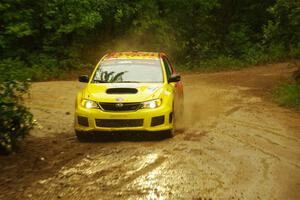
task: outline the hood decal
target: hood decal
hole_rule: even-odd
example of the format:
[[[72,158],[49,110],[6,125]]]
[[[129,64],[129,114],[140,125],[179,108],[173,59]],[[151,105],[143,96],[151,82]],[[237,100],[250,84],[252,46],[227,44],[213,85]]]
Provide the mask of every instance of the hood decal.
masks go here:
[[[112,83],[114,84],[110,84],[107,88],[137,88],[139,85],[135,83],[134,84],[130,83],[131,84],[123,83]]]
[[[160,87],[158,86],[151,86],[147,88],[144,90],[144,91],[148,93],[152,93]]]

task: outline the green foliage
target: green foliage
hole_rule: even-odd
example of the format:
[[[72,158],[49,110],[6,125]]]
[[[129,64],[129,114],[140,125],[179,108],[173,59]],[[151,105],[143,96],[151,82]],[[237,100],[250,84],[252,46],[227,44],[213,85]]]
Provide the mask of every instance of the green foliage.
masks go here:
[[[31,76],[27,70],[25,62],[17,58],[17,59],[8,58],[0,61],[0,83],[4,81],[15,80],[25,81],[26,80]]]
[[[297,71],[294,72],[293,76],[296,82],[300,84],[300,66]]]
[[[0,152],[9,153],[17,148],[18,143],[24,136],[28,134],[33,127],[33,116],[29,111],[23,104],[23,100],[22,96],[27,92],[29,85],[27,82],[9,81],[5,81],[0,84]]]
[[[274,95],[279,103],[280,104],[284,106],[296,108],[299,112],[300,110],[300,82],[296,82],[292,83],[286,83],[281,85],[275,90]]]
[[[213,71],[221,69],[235,69],[244,67],[246,65],[241,60],[226,56],[220,56],[218,57],[213,59],[205,60],[199,63],[200,68],[205,70],[206,71]]]
[[[66,75],[67,71],[66,69],[58,67],[60,63],[56,60],[50,58],[46,55],[35,56],[31,55],[32,57],[33,63],[30,65],[18,58],[14,59],[10,58],[4,59],[0,61],[0,82],[5,81],[14,80],[25,81],[29,79],[35,81],[48,80],[54,78],[62,78]]]
[[[293,57],[300,57],[300,2],[293,0],[277,0],[275,4],[268,8],[268,12],[272,15],[273,18],[269,20],[267,25],[264,28],[264,42],[274,47],[280,47],[282,52],[286,55],[286,51]]]

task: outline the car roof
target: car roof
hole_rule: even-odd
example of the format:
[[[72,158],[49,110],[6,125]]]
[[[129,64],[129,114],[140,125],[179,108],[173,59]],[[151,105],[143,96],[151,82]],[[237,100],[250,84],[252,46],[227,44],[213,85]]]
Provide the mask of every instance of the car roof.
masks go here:
[[[119,59],[152,59],[156,60],[160,58],[163,54],[164,53],[155,52],[151,52],[133,51],[128,51],[124,52],[115,52],[109,53],[104,56],[104,60]]]

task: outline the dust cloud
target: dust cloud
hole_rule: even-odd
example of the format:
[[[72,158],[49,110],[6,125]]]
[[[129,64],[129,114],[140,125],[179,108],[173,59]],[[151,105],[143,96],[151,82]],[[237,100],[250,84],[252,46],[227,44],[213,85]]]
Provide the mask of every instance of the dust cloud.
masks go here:
[[[215,87],[209,86],[200,80],[193,81],[193,84],[188,81],[189,77],[185,75],[185,79],[184,94],[184,116],[181,122],[181,126],[180,127],[185,129],[185,132],[192,132],[196,130],[206,131],[206,129],[211,129],[212,127],[220,116],[223,115],[228,107],[228,99],[234,98],[234,94],[230,93],[224,89],[222,89]]]
[[[170,33],[167,35],[162,36],[158,33],[151,31],[137,32],[130,32],[117,38],[107,39],[103,41],[99,41],[95,43],[87,45],[83,51],[84,55],[83,57],[87,59],[88,62],[96,64],[102,56],[107,53],[119,51],[131,51],[135,50],[135,51],[158,52],[163,52],[168,54],[172,60],[177,50],[178,46],[176,43],[175,37]]]

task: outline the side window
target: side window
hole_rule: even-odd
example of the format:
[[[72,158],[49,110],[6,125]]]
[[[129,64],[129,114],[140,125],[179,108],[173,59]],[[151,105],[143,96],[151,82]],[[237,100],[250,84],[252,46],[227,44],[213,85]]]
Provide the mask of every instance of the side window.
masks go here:
[[[172,69],[168,61],[165,57],[163,57],[163,61],[165,68],[167,76],[168,79],[172,74],[172,72],[173,74]]]

